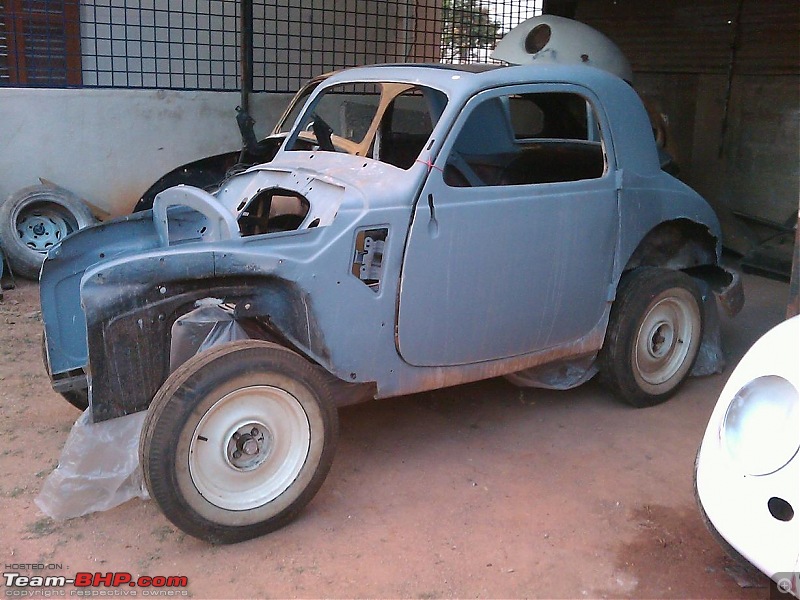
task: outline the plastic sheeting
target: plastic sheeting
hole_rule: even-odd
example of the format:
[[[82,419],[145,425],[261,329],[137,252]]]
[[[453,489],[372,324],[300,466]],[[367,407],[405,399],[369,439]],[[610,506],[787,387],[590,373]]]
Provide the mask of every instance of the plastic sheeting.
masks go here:
[[[518,372],[506,375],[505,378],[514,385],[521,387],[529,387],[560,390],[566,390],[579,386],[592,378],[598,371],[596,364],[597,353],[594,354],[535,367]]]
[[[709,284],[702,280],[695,278],[695,282],[699,287],[703,301],[704,321],[704,333],[698,355],[690,375],[695,376],[705,376],[720,373],[725,369],[726,361],[722,347],[720,323],[718,308],[716,298]]]
[[[139,463],[138,443],[146,412],[141,412],[93,424],[89,408],[76,421],[67,439],[57,467],[47,478],[40,493],[34,501],[46,515],[56,520],[63,520],[110,509],[136,497],[148,500],[149,494],[145,488]]]
[[[174,371],[188,359],[197,354],[219,344],[248,338],[249,337],[242,327],[234,320],[233,312],[222,304],[220,300],[210,298],[201,300],[196,303],[197,308],[176,320],[171,330],[170,364],[170,370]]]
[[[145,487],[139,460],[139,440],[146,415],[145,411],[97,423],[91,423],[91,409],[87,409],[75,423],[64,446],[57,468],[48,477],[34,503],[48,516],[56,520],[65,520],[94,512],[107,510],[134,498],[148,499],[149,495]],[[246,332],[234,319],[232,312],[221,305],[219,300],[207,299],[198,301],[196,309],[177,320],[172,329],[170,366],[173,371],[192,356],[218,344],[248,338]]]

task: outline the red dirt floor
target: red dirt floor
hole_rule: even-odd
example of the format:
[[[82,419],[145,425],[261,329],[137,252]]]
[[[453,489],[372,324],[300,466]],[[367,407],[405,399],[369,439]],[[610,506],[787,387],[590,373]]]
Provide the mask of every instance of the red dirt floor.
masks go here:
[[[518,389],[500,379],[340,409],[341,437],[332,470],[317,496],[292,525],[264,537],[232,546],[213,546],[184,535],[166,520],[152,501],[134,500],[109,511],[57,523],[42,515],[33,501],[57,459],[78,412],[52,391],[40,359],[41,325],[36,284],[23,281],[0,302],[0,545],[6,573],[41,574],[15,565],[48,564],[47,575],[114,571],[149,576],[187,576],[188,587],[175,593],[195,598],[313,598],[318,597],[459,598],[767,598],[767,578],[749,573],[750,587],[741,587],[731,573],[736,567],[705,529],[693,498],[693,458],[718,395],[735,363],[758,337],[784,318],[788,285],[745,275],[747,306],[735,320],[722,316],[723,340],[730,361],[723,375],[691,379],[673,400],[651,409],[635,410],[620,403],[595,381],[568,392]],[[100,588],[97,592],[144,596],[145,588]],[[3,597],[31,597],[32,589],[2,589]],[[51,594],[75,595],[79,590],[69,587]]]

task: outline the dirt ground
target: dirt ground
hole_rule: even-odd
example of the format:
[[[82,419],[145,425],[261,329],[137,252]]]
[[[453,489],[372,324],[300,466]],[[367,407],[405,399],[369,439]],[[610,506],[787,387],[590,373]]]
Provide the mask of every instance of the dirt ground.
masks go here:
[[[40,359],[41,326],[36,285],[23,281],[0,302],[0,535],[5,571],[41,576],[30,564],[45,564],[47,575],[87,572],[129,572],[134,576],[187,576],[186,595],[196,598],[390,597],[395,598],[479,597],[484,598],[558,597],[581,598],[767,598],[767,578],[751,575],[748,588],[737,583],[735,566],[703,526],[692,493],[693,459],[709,416],[728,374],[751,343],[784,317],[788,285],[745,276],[747,306],[735,320],[721,318],[729,366],[722,375],[692,379],[672,401],[654,408],[636,411],[621,404],[594,381],[569,392],[517,389],[500,379],[341,409],[341,439],[333,467],[319,494],[293,524],[267,536],[233,546],[213,546],[183,535],[164,518],[152,501],[134,500],[114,509],[63,522],[46,519],[33,502],[57,459],[78,412],[52,391]],[[144,588],[99,589],[117,595],[146,595]],[[22,597],[27,590],[3,589],[3,597]],[[68,586],[66,597],[81,591]]]

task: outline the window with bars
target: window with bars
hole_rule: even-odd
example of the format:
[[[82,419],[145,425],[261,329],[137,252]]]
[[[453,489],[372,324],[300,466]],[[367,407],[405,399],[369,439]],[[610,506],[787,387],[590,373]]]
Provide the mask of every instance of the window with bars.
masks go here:
[[[10,82],[9,59],[8,36],[6,32],[6,15],[5,2],[0,2],[0,85],[6,85]]]
[[[237,91],[240,85],[241,0],[0,0],[0,85],[55,87],[77,86]],[[541,0],[306,0],[253,0],[252,41],[254,91],[292,92],[313,75],[349,66],[387,62],[485,62],[497,39],[521,21],[541,12]]]
[[[0,3],[0,84],[62,87],[82,84],[78,6],[77,2],[45,0],[6,0]]]

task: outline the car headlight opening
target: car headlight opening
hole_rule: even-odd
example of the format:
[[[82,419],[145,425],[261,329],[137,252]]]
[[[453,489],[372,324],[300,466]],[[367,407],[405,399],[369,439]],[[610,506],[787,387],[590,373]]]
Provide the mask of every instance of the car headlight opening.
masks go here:
[[[774,473],[786,465],[797,453],[800,446],[800,395],[792,383],[778,375],[767,375],[751,380],[736,393],[727,410],[722,424],[721,441],[731,458],[746,474],[757,476]]]

